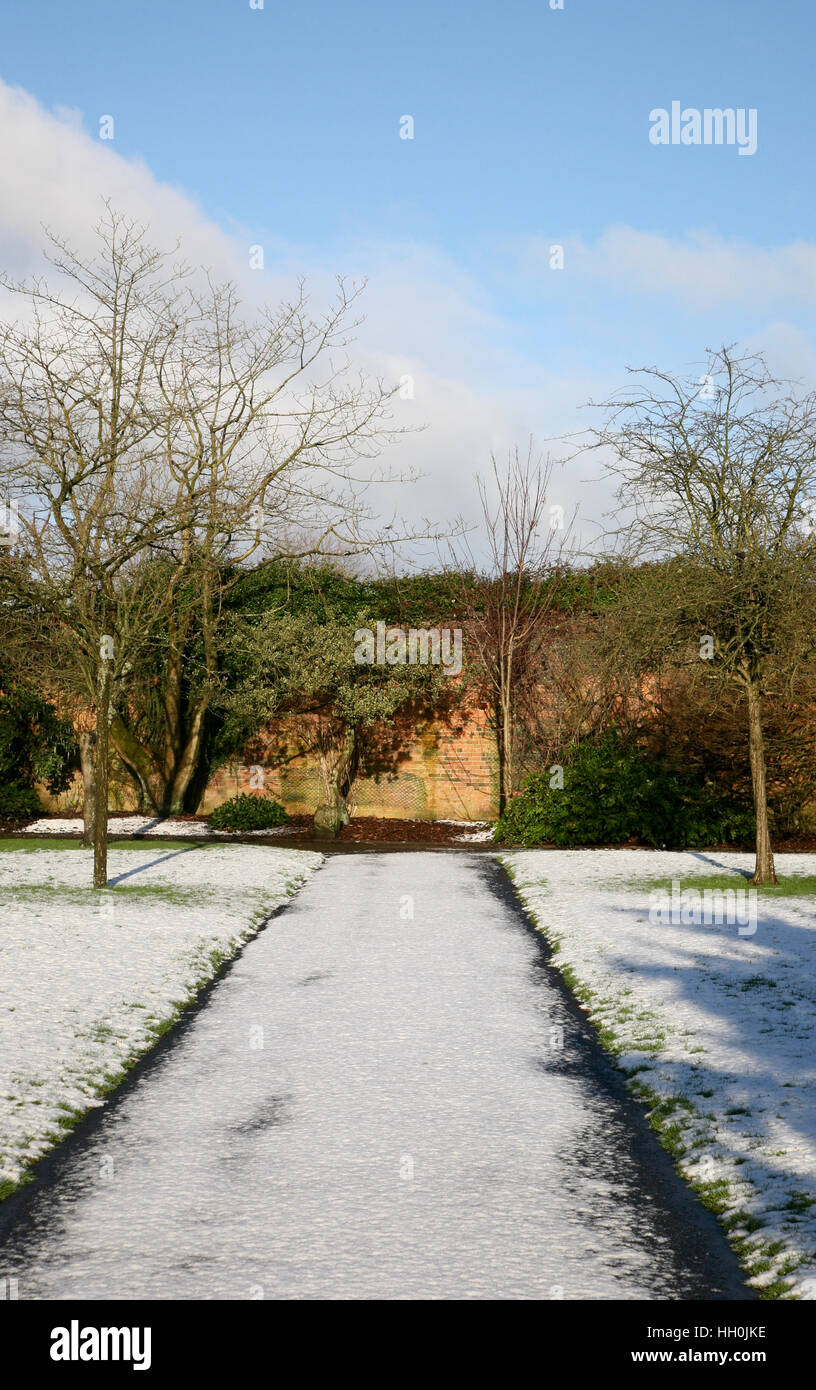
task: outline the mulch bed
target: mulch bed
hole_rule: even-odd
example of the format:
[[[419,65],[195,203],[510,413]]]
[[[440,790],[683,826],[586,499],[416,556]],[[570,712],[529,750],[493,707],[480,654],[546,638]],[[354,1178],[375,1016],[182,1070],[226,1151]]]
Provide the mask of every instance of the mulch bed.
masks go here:
[[[285,834],[270,835],[269,840],[283,847],[307,843],[318,846],[336,844],[408,844],[462,847],[461,837],[466,834],[468,826],[404,819],[365,817],[354,818],[335,839],[316,839],[311,815],[293,815],[288,823]],[[111,839],[117,838],[117,821],[132,813],[114,813],[109,816],[109,834]],[[177,815],[172,819],[207,824],[207,816]],[[8,834],[20,830],[19,825],[6,827]],[[156,837],[130,836],[127,838],[151,839]],[[259,836],[246,837],[248,841],[257,840]],[[0,823],[0,834],[4,828]]]
[[[317,840],[315,836],[312,817],[296,815],[290,818],[288,834],[273,837],[282,847],[307,842],[311,844],[408,844],[462,847],[462,838],[467,832],[467,826],[396,818],[372,817],[354,817],[337,837]]]
[[[468,829],[467,825],[381,817],[354,817],[335,839],[319,840],[315,839],[312,816],[297,815],[290,818],[291,832],[276,838],[283,845],[308,843],[319,846],[327,844],[411,844],[458,848],[496,848],[492,841],[478,841],[470,845],[465,838]],[[816,835],[802,834],[773,840],[773,850],[779,853],[816,853]],[[738,852],[753,853],[755,848],[753,842],[716,845],[705,847],[703,852]],[[595,847],[615,849],[652,849],[633,839],[623,843]],[[554,844],[542,844],[536,848],[557,849]],[[503,845],[499,849],[509,850],[523,846]],[[203,820],[207,818],[190,816],[178,819]]]
[[[335,839],[315,839],[312,816],[307,815],[291,816],[287,833],[269,838],[283,846],[308,844],[312,846],[355,844],[426,845],[455,848],[494,848],[492,840],[467,843],[467,825],[381,817],[354,817]],[[816,853],[816,834],[800,834],[774,840],[773,848],[776,853]],[[732,844],[706,846],[707,853],[735,851],[754,852],[754,843]],[[597,848],[648,848],[631,839],[626,844],[603,846]],[[115,839],[118,814],[109,817],[110,836]],[[175,819],[206,823],[207,817],[187,815]],[[20,827],[4,826],[0,822],[0,833],[12,833]],[[554,845],[542,844],[540,849],[554,849]],[[499,848],[512,849],[518,847],[507,845]]]
[[[425,843],[452,845],[461,843],[461,839],[467,832],[467,826],[402,819],[367,817],[353,818],[348,826],[344,827],[337,839],[339,843],[347,842],[360,843],[364,842]]]

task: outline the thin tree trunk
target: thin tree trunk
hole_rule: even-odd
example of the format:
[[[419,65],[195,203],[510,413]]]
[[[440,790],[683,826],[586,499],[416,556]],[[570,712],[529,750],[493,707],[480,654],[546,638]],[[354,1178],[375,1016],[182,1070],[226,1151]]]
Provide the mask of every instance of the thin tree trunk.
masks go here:
[[[503,787],[502,791],[503,809],[507,807],[513,795],[514,770],[513,765],[513,735],[511,701],[510,690],[506,688],[502,712],[503,768]]]
[[[83,826],[82,845],[90,848],[94,843],[95,793],[95,733],[89,729],[82,729],[77,733],[83,789]]]
[[[183,741],[182,724],[182,659],[174,641],[171,646],[168,656],[163,704],[164,711],[165,731],[163,766],[164,777],[168,798],[177,769]]]
[[[749,722],[749,750],[756,821],[756,860],[754,873],[750,881],[754,885],[774,884],[778,881],[776,876],[769,827],[766,776],[766,760],[762,722],[762,699],[759,685],[750,680],[746,688]]]
[[[498,680],[498,695],[495,714],[499,768],[499,815],[503,814],[513,794],[513,719],[512,696],[510,685],[511,669],[506,655],[499,657]]]
[[[95,776],[94,857],[94,869],[93,882],[94,888],[105,888],[107,884],[108,783],[109,779],[109,737],[111,686],[111,659],[101,654],[98,687]]]

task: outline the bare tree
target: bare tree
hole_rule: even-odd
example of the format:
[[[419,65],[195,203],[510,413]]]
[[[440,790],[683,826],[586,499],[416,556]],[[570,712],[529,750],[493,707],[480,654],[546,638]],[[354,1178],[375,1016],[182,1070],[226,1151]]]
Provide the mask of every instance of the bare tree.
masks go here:
[[[652,368],[640,370],[638,385],[608,403],[606,424],[597,433],[598,442],[612,449],[621,506],[617,535],[629,555],[666,562],[641,569],[642,581],[629,589],[628,607],[617,628],[627,642],[638,641],[656,664],[671,653],[699,665],[702,657],[711,680],[736,685],[744,698],[756,823],[756,863],[752,882],[762,884],[776,882],[769,824],[763,705],[771,681],[794,679],[799,666],[813,655],[816,576],[813,529],[816,500],[816,392],[801,393],[771,375],[762,356],[738,358],[727,346],[710,354],[704,375],[689,380]]]
[[[147,240],[146,230],[109,208],[98,228],[100,252],[86,259],[52,235],[50,260],[64,283],[3,284],[25,298],[27,319],[0,326],[0,430],[6,495],[21,502],[17,581],[25,579],[33,609],[53,637],[53,656],[43,673],[67,701],[78,702],[87,831],[92,783],[96,887],[106,882],[108,768],[110,739],[147,801],[163,811],[182,809],[200,759],[211,695],[218,681],[218,645],[225,604],[246,563],[285,543],[290,554],[351,554],[374,547],[382,537],[365,491],[387,475],[370,462],[395,430],[388,423],[391,390],[354,372],[347,352],[361,288],[339,281],[335,300],[324,313],[311,313],[302,284],[294,299],[247,322],[232,284],[202,283]],[[162,676],[161,737],[150,741],[134,723],[132,695],[151,664]],[[388,540],[395,546],[406,533],[392,524]],[[96,710],[94,731],[81,712]]]
[[[455,567],[461,579],[457,605],[465,621],[467,645],[474,658],[471,673],[483,687],[496,738],[499,770],[500,813],[517,790],[516,752],[519,721],[526,687],[536,678],[568,556],[573,517],[566,522],[563,507],[550,499],[554,465],[553,460],[534,457],[532,441],[523,457],[515,447],[502,467],[492,455],[492,480],[477,479],[483,523],[479,536],[487,544],[488,566],[474,557],[471,546],[461,543],[455,555]]]
[[[154,411],[159,399],[148,388],[153,366],[178,328],[173,312],[182,292],[183,270],[147,243],[143,229],[109,209],[97,229],[102,248],[98,256],[85,259],[52,234],[49,259],[64,283],[55,289],[41,278],[26,286],[3,280],[5,288],[25,297],[26,318],[0,326],[0,423],[6,491],[19,499],[19,548],[22,560],[13,577],[27,580],[29,599],[49,631],[58,661],[48,661],[44,675],[70,699],[79,698],[96,709],[94,792],[94,886],[104,888],[107,878],[108,733],[113,682],[129,658],[117,626],[117,594],[123,577],[171,529],[161,464],[163,437]],[[130,639],[148,628],[131,626]],[[83,739],[87,783],[88,741]]]
[[[338,281],[335,301],[321,315],[310,312],[302,284],[296,297],[252,322],[244,320],[232,285],[213,285],[193,298],[195,308],[157,366],[167,436],[165,450],[176,530],[157,555],[169,602],[161,669],[161,709],[152,725],[142,717],[145,704],[137,698],[119,701],[111,734],[124,762],[157,812],[176,813],[186,808],[202,758],[214,690],[218,689],[227,610],[248,565],[271,555],[344,557],[399,544],[408,537],[398,522],[381,528],[365,494],[373,482],[395,477],[371,462],[385,442],[397,433],[389,421],[391,389],[352,370],[347,351],[360,289]]]

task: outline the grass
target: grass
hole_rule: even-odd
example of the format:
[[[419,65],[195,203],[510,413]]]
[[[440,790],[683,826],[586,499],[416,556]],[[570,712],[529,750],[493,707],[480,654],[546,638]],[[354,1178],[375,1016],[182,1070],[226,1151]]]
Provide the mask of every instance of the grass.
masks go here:
[[[791,875],[775,885],[757,886],[749,883],[751,870],[736,869],[722,874],[679,876],[680,891],[732,890],[742,888],[754,888],[760,894],[771,898],[786,897],[816,896],[816,875]],[[673,884],[679,880],[677,874],[673,877],[653,877],[627,880],[610,886],[621,887],[634,891],[662,891],[670,894]]]
[[[109,884],[106,889],[100,890],[87,886],[74,886],[51,883],[23,884],[3,886],[0,882],[0,904],[21,904],[67,906],[65,905],[98,906],[103,894],[110,894],[136,902],[161,901],[173,906],[193,906],[205,904],[212,899],[212,890],[208,888],[183,889],[165,884],[134,885],[130,884]]]
[[[196,1003],[203,990],[209,986],[225,964],[235,957],[272,910],[266,890],[256,889],[257,904],[255,912],[238,940],[216,947],[203,940],[194,949],[189,961],[194,976],[182,998],[176,1001],[165,1016],[150,1014],[146,1020],[146,1034],[134,1051],[112,1071],[107,1071],[88,1079],[89,1095],[103,1101],[116,1091],[131,1071],[178,1022],[182,1015]],[[181,890],[164,885],[125,885],[108,890],[131,900],[158,899],[174,905],[190,905],[212,898],[212,889]],[[65,903],[66,898],[86,903],[99,901],[99,891],[91,888],[70,888],[60,885],[17,886],[6,895],[17,900],[28,891],[32,897],[42,899],[43,894]],[[90,1103],[84,1110],[66,1106],[56,1121],[57,1128],[41,1136],[49,1141],[52,1149],[58,1146],[93,1108]],[[39,1156],[14,1181],[0,1180],[0,1203],[34,1179]],[[93,1026],[88,1035],[101,1039],[115,1035],[108,1024],[101,1022]],[[284,891],[290,897],[305,880],[304,875],[297,875],[285,881]],[[135,1002],[128,1007],[144,1010],[145,1005]],[[194,848],[185,840],[182,848]],[[0,888],[0,904],[4,893]]]
[[[0,853],[14,852],[29,853],[45,850],[85,850],[90,854],[91,850],[83,846],[78,838],[64,837],[5,836],[0,838]],[[167,840],[151,837],[138,839],[111,839],[108,843],[108,850],[156,848],[165,851],[175,849],[204,850],[219,846],[210,841],[200,841],[192,839]]]
[[[783,1243],[769,1241],[757,1235],[766,1224],[765,1219],[739,1208],[736,1186],[726,1177],[709,1180],[696,1177],[693,1170],[681,1165],[687,1151],[682,1115],[691,1120],[696,1114],[695,1107],[686,1095],[660,1096],[647,1085],[630,1081],[630,1087],[649,1108],[647,1121],[704,1207],[717,1217],[749,1278],[754,1278],[773,1269],[776,1258],[784,1249]],[[775,1278],[755,1287],[759,1298],[764,1301],[789,1300],[792,1296],[789,1275],[795,1272],[798,1262],[794,1257],[777,1264]],[[793,1212],[807,1211],[809,1203],[806,1194],[795,1194],[787,1208]],[[749,1113],[735,1108],[728,1114]],[[691,1148],[704,1147],[695,1142]]]
[[[749,1279],[773,1271],[773,1277],[755,1288],[761,1301],[793,1300],[791,1278],[799,1263],[795,1258],[779,1259],[784,1247],[781,1242],[773,1242],[759,1234],[765,1219],[742,1210],[737,1184],[726,1176],[710,1180],[699,1176],[690,1157],[709,1147],[712,1138],[706,1122],[714,1122],[714,1114],[699,1111],[689,1095],[659,1093],[650,1082],[651,1062],[624,1068],[629,1089],[646,1107],[648,1124],[704,1207],[717,1216]],[[554,962],[569,989],[584,1007],[606,1053],[620,1063],[622,1051],[636,1049],[657,1062],[667,1043],[657,1020],[644,1008],[635,1008],[625,996],[605,999],[595,993],[563,957],[561,940],[539,920],[524,901],[530,887],[542,888],[543,881],[525,885],[520,895],[529,917],[550,942]],[[681,880],[682,887],[731,888],[746,886],[750,871],[736,871],[719,876],[689,876]],[[779,896],[816,893],[816,876],[793,877],[779,885],[757,891]],[[816,1201],[808,1193],[794,1192],[785,1206],[792,1223]],[[643,891],[652,887],[671,891],[672,879],[660,877],[608,885]],[[749,1113],[742,1107],[732,1107],[727,1114],[733,1118]],[[744,982],[748,988],[758,987],[759,976]],[[518,883],[510,865],[501,858],[513,882]],[[625,1045],[619,1029],[632,1030]],[[715,1095],[710,1088],[699,1092],[704,1099]]]

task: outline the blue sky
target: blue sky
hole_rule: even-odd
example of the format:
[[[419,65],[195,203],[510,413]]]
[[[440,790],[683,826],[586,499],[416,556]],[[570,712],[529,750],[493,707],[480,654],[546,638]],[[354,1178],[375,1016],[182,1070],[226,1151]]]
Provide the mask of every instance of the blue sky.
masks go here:
[[[799,0],[564,0],[564,10],[551,10],[548,0],[391,4],[367,0],[251,5],[245,0],[140,0],[139,5],[41,0],[5,14],[0,77],[97,143],[100,115],[115,117],[115,156],[143,164],[156,184],[184,192],[201,217],[239,245],[263,243],[270,270],[369,274],[372,319],[366,347],[390,361],[403,357],[439,384],[493,398],[483,452],[527,429],[544,436],[565,426],[564,409],[620,377],[626,364],[655,360],[674,368],[699,360],[706,346],[736,340],[765,348],[786,369],[807,376],[814,368],[813,144],[816,8]],[[649,112],[677,100],[689,107],[757,108],[758,152],[745,158],[733,147],[656,147],[649,142]],[[451,415],[466,408],[462,399],[431,444],[438,471],[456,448]],[[547,252],[554,242],[565,247],[564,272],[550,271]],[[400,116],[414,119],[414,140],[399,139]],[[475,434],[465,450],[469,459],[479,447]]]
[[[259,12],[240,0],[146,0],[136,5],[111,5],[108,0],[42,0],[35,5],[14,7],[3,18],[2,74],[48,104],[78,107],[91,123],[94,113],[115,113],[120,152],[143,157],[158,176],[192,189],[215,219],[238,218],[263,232],[308,245],[359,232],[428,238],[461,256],[490,253],[505,238],[576,229],[593,238],[609,223],[632,222],[672,232],[692,223],[769,242],[809,234],[812,221],[811,164],[816,8],[797,0],[681,0],[565,0],[564,11],[550,11],[547,0],[376,2],[268,3]],[[690,106],[756,106],[760,115],[760,144],[756,157],[739,159],[729,148],[654,150],[647,141],[648,111],[677,97]],[[415,140],[398,141],[398,117],[407,112],[416,118]]]

